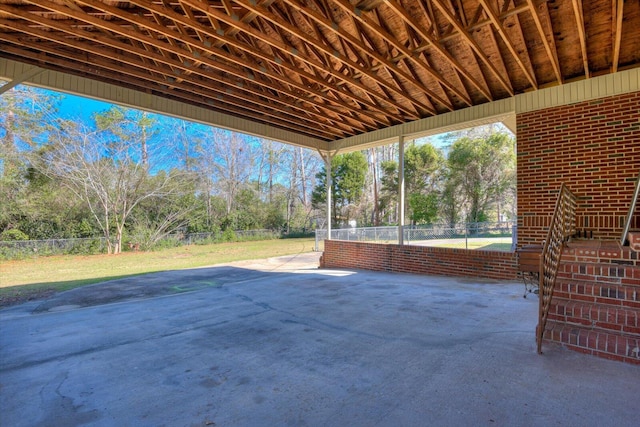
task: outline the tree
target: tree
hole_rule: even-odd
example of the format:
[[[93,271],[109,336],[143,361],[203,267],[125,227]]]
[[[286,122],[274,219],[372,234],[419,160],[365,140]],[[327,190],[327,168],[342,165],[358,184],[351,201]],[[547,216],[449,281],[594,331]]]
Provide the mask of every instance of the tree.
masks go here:
[[[316,176],[321,164],[321,158],[310,150],[299,147],[290,147],[291,157],[291,173],[288,174],[289,180],[289,190],[287,196],[287,232],[293,227],[305,229],[312,226],[313,219],[312,214],[314,209],[311,200],[311,194],[315,184]]]
[[[506,202],[505,198],[515,187],[515,167],[514,140],[508,133],[494,133],[484,137],[470,138],[466,137],[456,140],[451,146],[448,159],[451,190],[457,192],[462,198],[461,202],[466,211],[466,222],[481,222],[489,220],[490,211],[493,206],[495,212],[499,211],[498,206],[513,202]]]
[[[139,161],[143,166],[147,167],[149,163],[149,150],[148,146],[149,142],[159,131],[157,127],[157,119],[146,112],[118,106],[114,106],[101,114],[96,114],[94,118],[97,129],[106,131],[111,134],[117,140],[125,143],[132,149],[138,148],[139,152]]]
[[[82,119],[63,120],[55,116],[56,97],[50,92],[19,86],[0,96],[0,200],[0,231],[17,227],[33,238],[51,238],[105,235],[115,243],[108,250],[118,252],[124,239],[130,238],[149,245],[163,235],[178,228],[190,231],[217,231],[223,228],[256,228],[273,227],[286,230],[311,226],[317,217],[310,197],[320,165],[319,157],[309,150],[266,141],[175,119],[161,118],[153,114],[116,106],[93,116],[92,123]],[[79,183],[103,180],[105,185],[84,188]],[[139,201],[133,196],[149,190],[154,192]],[[166,180],[163,189],[155,193],[155,186]]]
[[[441,151],[429,143],[422,145],[412,145],[405,151],[405,186],[408,197],[408,214],[413,224],[424,223],[428,224],[435,222],[438,216],[438,202],[441,189],[441,181],[444,158]]]
[[[34,231],[35,219],[42,219],[41,211],[33,209],[42,206],[37,202],[41,200],[37,185],[41,181],[32,181],[36,176],[31,173],[31,153],[46,136],[52,116],[56,112],[59,98],[46,91],[20,85],[0,95],[0,201],[0,231],[10,229],[21,229],[28,234]],[[58,195],[56,186],[47,187],[48,194],[54,198]],[[40,237],[35,234],[29,237]]]
[[[161,171],[155,176],[150,177],[150,182],[166,180],[164,175],[168,173],[175,176],[170,177],[167,189],[164,193],[155,195],[140,202],[131,215],[131,219],[127,230],[130,241],[140,244],[143,249],[148,249],[170,234],[179,230],[186,230],[190,220],[189,215],[198,207],[194,189],[194,181],[191,174],[179,169],[174,169],[168,172]]]
[[[361,152],[353,152],[347,154],[335,156],[332,161],[332,205],[333,223],[336,224],[340,221],[347,224],[357,209],[356,205],[362,198],[368,165],[365,155]],[[313,192],[312,198],[314,205],[320,207],[321,204],[326,203],[326,166],[317,175],[318,183]]]
[[[434,223],[438,217],[438,203],[440,194],[442,190],[442,179],[444,158],[442,152],[428,143],[423,145],[412,144],[405,149],[404,163],[405,179],[405,192],[407,196],[407,214],[413,224],[426,223]],[[388,209],[397,203],[398,181],[398,161],[385,161],[381,166],[383,173],[381,181],[382,189],[380,200],[381,208]]]
[[[103,115],[96,116],[96,121],[102,123],[97,130],[90,129],[82,123],[59,120],[57,128],[51,131],[48,144],[40,165],[44,173],[53,178],[57,179],[86,204],[107,241],[107,249],[109,253],[121,253],[123,234],[128,219],[136,207],[144,201],[153,198],[163,198],[177,191],[177,186],[172,185],[176,174],[165,173],[164,169],[170,163],[166,156],[171,156],[171,151],[163,144],[158,143],[151,146],[145,140],[143,150],[140,139],[119,137],[133,132],[132,127],[136,123],[126,120],[121,122],[126,131],[119,128],[116,118],[118,114],[110,110]],[[140,125],[141,129],[147,126],[146,116],[141,116],[144,120]]]
[[[385,218],[387,223],[398,223],[398,162],[395,160],[387,160],[380,163],[380,167],[382,174],[380,181],[380,194],[378,199],[379,205],[380,216]]]
[[[198,154],[202,154],[202,149],[211,150],[211,155],[204,156],[200,159],[212,162],[204,164],[204,169],[212,173],[211,179],[216,193],[225,200],[227,216],[231,219],[225,224],[231,228],[236,228],[237,224],[232,213],[236,208],[239,195],[249,184],[253,169],[255,156],[252,147],[242,135],[221,129],[212,129],[206,144],[202,146]]]

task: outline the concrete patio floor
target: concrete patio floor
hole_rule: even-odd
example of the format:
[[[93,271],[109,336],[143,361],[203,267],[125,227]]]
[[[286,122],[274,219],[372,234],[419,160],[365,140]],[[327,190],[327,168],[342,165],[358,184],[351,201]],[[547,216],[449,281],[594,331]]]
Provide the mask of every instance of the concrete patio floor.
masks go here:
[[[538,296],[522,297],[524,286],[519,282],[500,282],[460,278],[317,269],[317,253],[178,272],[161,273],[93,286],[0,311],[0,426],[364,426],[636,426],[639,420],[640,367],[578,354],[556,346],[544,345],[545,355],[536,355],[534,333],[537,320]],[[104,289],[139,289],[164,283],[170,291],[158,295],[132,291],[121,298],[98,299],[93,304],[85,292],[104,293]]]

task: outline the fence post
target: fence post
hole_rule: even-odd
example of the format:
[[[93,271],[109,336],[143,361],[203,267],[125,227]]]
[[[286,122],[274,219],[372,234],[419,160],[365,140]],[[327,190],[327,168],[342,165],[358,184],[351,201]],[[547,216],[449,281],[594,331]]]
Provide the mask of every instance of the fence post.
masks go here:
[[[468,249],[468,225],[469,224],[465,223],[465,249],[469,250]]]

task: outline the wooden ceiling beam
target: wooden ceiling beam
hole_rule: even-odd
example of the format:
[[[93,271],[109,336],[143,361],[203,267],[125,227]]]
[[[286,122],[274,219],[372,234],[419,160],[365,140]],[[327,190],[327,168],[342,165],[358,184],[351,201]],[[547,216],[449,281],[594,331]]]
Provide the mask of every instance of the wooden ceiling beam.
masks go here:
[[[467,27],[468,25],[465,13],[464,12],[464,7],[461,0],[449,0],[453,4],[454,1],[456,2],[457,6],[455,9],[458,13],[460,21],[464,27]]]
[[[336,107],[317,101],[313,96],[324,97],[321,92],[303,84],[294,81],[287,77],[275,73],[263,67],[258,67],[253,63],[211,46],[198,46],[194,39],[170,32],[167,28],[155,25],[142,19],[138,16],[128,13],[94,0],[76,0],[99,10],[103,10],[126,21],[138,23],[168,37],[176,38],[187,45],[195,45],[199,52],[206,51],[210,52],[219,58],[223,58],[239,66],[248,68],[251,72],[235,68],[215,60],[207,60],[199,53],[195,59],[193,54],[185,52],[157,40],[126,29],[119,25],[86,15],[77,16],[78,14],[53,4],[48,4],[46,7],[81,21],[89,22],[96,26],[101,26],[111,31],[156,47],[161,50],[168,50],[182,58],[189,63],[188,69],[193,69],[193,62],[198,61],[212,68],[224,71],[236,76],[241,80],[248,80],[253,83],[263,86],[267,86],[273,89],[287,94],[292,97],[332,112],[338,117],[344,117],[345,110],[349,106],[343,104]],[[294,88],[302,93],[306,93],[312,96],[302,97],[284,86],[278,86],[263,79],[258,79],[256,74],[261,74]],[[366,130],[360,121],[353,120],[351,126],[357,129]]]
[[[551,41],[547,38],[535,5],[533,0],[527,0],[527,4],[536,26],[538,34],[541,39],[548,57],[552,65],[557,82],[561,84],[563,80],[560,68],[552,29],[547,9],[546,8],[546,2],[541,5],[541,7],[545,8],[546,13],[547,23],[551,32]]]
[[[399,3],[395,0],[387,0],[386,5],[390,8],[408,24],[412,29],[450,64],[453,68],[473,85],[479,91],[483,94],[487,100],[493,100],[492,95],[459,63],[450,52],[445,49],[435,38],[435,37],[423,29],[421,25],[413,19]],[[464,98],[470,106],[471,101],[468,95]]]
[[[304,7],[298,1],[292,0],[282,0],[294,7],[299,7],[299,13],[306,15],[324,28],[334,33],[362,51],[362,53],[367,55],[387,68],[388,72],[397,73],[415,87],[429,95],[433,92],[421,83],[412,79],[412,77],[405,72],[397,69],[396,65],[381,55],[377,52],[366,46],[364,42],[341,28],[334,22],[319,13],[312,8]],[[408,96],[406,92],[400,91],[384,79],[382,79],[370,69],[365,68],[359,64],[349,61],[348,65],[364,75],[373,79],[379,84],[385,87],[395,95],[406,99],[434,116],[437,112],[433,107],[420,102]],[[249,0],[233,0],[244,5],[248,4]],[[250,5],[247,7],[256,8]],[[338,58],[340,61],[344,58]]]
[[[430,33],[433,33],[436,39],[440,37],[439,30],[437,23],[435,19],[434,11],[431,2],[425,2],[428,0],[415,0],[417,1],[425,16],[428,20],[431,26],[426,30]]]
[[[487,54],[487,58],[491,60],[491,61],[501,73],[503,76],[507,76],[510,80],[510,76],[508,68],[506,64],[505,58],[501,50],[497,39],[493,29],[490,25],[489,27],[485,27],[484,31],[486,35],[486,39],[485,43],[489,43],[492,49],[489,51],[494,53]],[[481,7],[478,8],[482,11]],[[476,55],[474,51],[474,55]]]
[[[304,92],[309,92],[308,87],[302,83],[298,82],[292,82],[289,77],[282,74],[277,74],[270,70],[259,67],[255,67],[251,62],[244,59],[239,55],[228,54],[218,49],[217,56],[224,57],[237,64],[249,68],[254,72],[265,74],[270,77],[285,83],[285,84],[289,84]],[[174,22],[180,23],[180,21],[173,18],[183,19],[186,17],[176,14],[173,16],[165,16]],[[171,9],[155,7],[154,11],[157,13],[166,14]],[[195,42],[188,37],[186,38],[182,38],[181,41],[187,44]],[[244,79],[248,77],[245,71],[244,73],[238,76],[239,78]],[[252,53],[263,54],[259,50],[253,49]],[[252,81],[256,81],[255,76],[248,76]],[[205,47],[197,46],[203,49],[201,52],[206,52],[206,44]],[[175,37],[175,35],[169,34],[165,34],[166,37]],[[155,30],[160,32],[162,29],[155,28]],[[319,94],[314,92],[311,96]],[[189,23],[185,21],[185,25],[189,25]],[[89,1],[87,0],[76,0],[79,1]],[[142,6],[147,3],[137,5]],[[126,16],[121,16],[121,18],[126,18]],[[339,112],[337,116],[341,116]]]
[[[515,47],[508,36],[498,16],[487,2],[487,0],[479,0],[480,4],[502,39],[507,48],[513,57],[533,88],[537,90],[538,85],[534,75],[530,71],[523,63],[518,54]]]
[[[573,7],[577,30],[580,42],[583,66],[586,78],[590,78],[590,70],[588,61],[586,41],[583,14],[583,7],[582,0],[572,0],[572,5]]]
[[[127,59],[120,55],[102,55],[106,58],[101,60],[99,56],[91,57],[91,64],[114,73],[111,81],[115,82],[127,80],[132,85],[147,93],[149,87],[140,83],[146,81],[154,84],[153,90],[164,93],[173,97],[189,99],[190,103],[196,102],[205,107],[210,107],[216,104],[220,108],[238,113],[249,112],[251,117],[282,126],[285,122],[291,123],[300,129],[307,127],[314,128],[299,116],[308,115],[307,119],[315,122],[315,128],[321,127],[325,135],[344,136],[344,132],[349,132],[350,128],[344,128],[343,132],[336,134],[336,129],[341,127],[341,123],[325,123],[321,116],[312,116],[307,113],[293,115],[290,107],[288,111],[277,106],[277,103],[270,104],[270,108],[264,108],[255,100],[242,97],[227,89],[227,84],[218,88],[206,82],[191,79],[185,79],[181,82],[155,78],[146,72],[144,68],[139,71],[136,65],[136,58],[126,61],[127,67],[118,66],[112,58]],[[19,45],[31,47],[35,50],[50,52],[50,54],[60,56],[74,62],[66,62],[65,68],[70,72],[77,72],[77,68],[83,66],[88,60],[88,56],[68,51],[63,54],[60,50],[48,49],[46,43],[41,41],[37,43],[14,39],[8,34],[0,33],[0,39]],[[222,100],[223,97],[237,99],[231,102]],[[235,106],[245,104],[244,110]],[[280,111],[283,113],[275,115],[272,111]],[[187,88],[183,82],[193,85]],[[96,75],[95,69],[89,74]],[[59,60],[56,65],[62,66]],[[267,115],[274,119],[266,119]],[[53,41],[57,46],[61,44]],[[53,36],[48,37],[55,40]]]
[[[353,15],[353,17],[388,43],[401,53],[405,55],[407,60],[411,62],[415,66],[421,69],[437,82],[444,86],[459,97],[462,102],[472,105],[470,101],[463,92],[445,80],[438,72],[417,59],[409,49],[401,43],[391,34],[380,25],[369,18],[359,9],[346,0],[333,0],[333,3],[341,7],[344,11]],[[429,90],[429,96],[442,105],[451,111],[454,109],[450,101],[443,98],[432,90]]]
[[[259,6],[242,2],[242,5],[256,12],[262,19],[266,20],[288,32],[301,40],[306,40],[306,42],[335,60],[345,65],[351,69],[356,69],[363,72],[362,74],[382,85],[387,84],[376,75],[370,72],[360,65],[346,56],[339,53],[333,47],[325,45],[320,41],[303,32],[294,25],[284,21],[271,13],[270,11]],[[369,88],[361,82],[352,77],[355,73],[348,75],[341,73],[334,73],[330,66],[327,70],[326,66],[324,71],[328,71],[345,83],[355,85],[366,91],[383,103],[388,103],[411,117],[417,118],[413,112],[392,98],[376,92]],[[396,95],[408,102],[412,102],[412,99],[405,93],[397,90]],[[257,34],[254,36],[265,38],[265,42],[270,42],[266,35]],[[291,47],[285,46],[281,48],[291,50]],[[252,31],[249,27],[246,31]]]
[[[512,14],[503,19],[507,20],[511,16],[514,23],[513,31],[516,32],[517,36],[519,39],[519,43],[518,43],[522,50],[521,54],[525,56],[524,57],[527,63],[526,65],[537,84],[536,74],[534,69],[532,60],[528,49],[519,14]],[[504,6],[504,10],[508,10],[509,5],[515,0],[506,0]],[[505,21],[501,20],[502,25],[504,26],[504,22]]]
[[[334,79],[339,79],[344,82],[343,79],[352,77],[343,73],[339,76],[333,71],[333,67],[328,54],[323,52],[322,58],[320,62],[323,66],[322,68],[314,67],[309,68],[316,73],[316,77],[319,84],[325,86],[324,92],[329,93],[345,102],[342,98],[346,95],[351,99],[354,108],[360,109],[365,105],[371,108],[378,108],[381,112],[388,111],[382,108],[381,104],[373,102],[371,99],[364,98],[371,93],[370,89],[360,82],[354,79],[358,84],[357,88],[349,87],[350,91],[345,90],[344,85],[338,85],[334,83]],[[287,22],[292,23],[293,20],[292,15],[293,13],[285,3],[281,8],[274,8],[274,14],[280,17],[282,22]],[[304,43],[300,45],[299,49],[305,51],[304,57],[308,57],[311,50],[317,50],[316,46]],[[274,29],[283,41],[287,38],[280,32],[283,31],[280,27],[274,27]],[[391,125],[391,114],[389,117],[385,117],[387,126]],[[354,89],[360,89],[360,94],[355,94]],[[310,24],[310,29],[316,33],[316,29]],[[344,50],[338,53],[343,56],[346,54]],[[400,121],[400,115],[395,119]],[[323,76],[318,78],[317,74]]]
[[[23,39],[13,38],[5,33],[0,33],[0,40],[20,46],[13,48],[8,44],[3,46],[4,51],[26,59],[31,59],[38,63],[46,63],[71,74],[81,72],[93,75],[101,75],[100,80],[115,84],[125,82],[130,87],[143,91],[163,94],[170,98],[179,100],[208,109],[213,108],[222,112],[239,114],[263,122],[270,123],[276,126],[288,129],[294,129],[305,134],[330,140],[345,134],[336,132],[335,127],[320,123],[313,124],[305,120],[301,120],[292,115],[284,116],[275,115],[267,109],[255,108],[255,103],[250,102],[242,108],[238,108],[238,101],[231,103],[220,101],[219,97],[203,87],[190,89],[176,84],[172,85],[164,80],[153,79],[148,73],[130,66],[126,67],[119,66],[112,60],[95,57],[91,58],[91,66],[87,65],[87,56],[70,51],[65,54],[65,59],[57,59],[60,55],[60,50],[56,48],[48,48],[46,43],[40,42],[28,42]],[[23,47],[30,47],[32,51],[25,51]],[[223,90],[219,93],[229,94]],[[147,84],[152,83],[152,88]],[[141,85],[145,81],[149,83]]]
[[[257,67],[250,61],[243,59],[240,55],[236,55],[218,50],[219,57],[224,57],[237,64],[243,66],[250,66],[252,71],[258,73],[266,74],[270,77],[290,85],[303,92],[312,92],[312,96],[303,99],[309,102],[313,105],[315,103],[322,108],[327,108],[332,109],[328,105],[320,104],[318,100],[314,100],[313,95],[319,95],[320,91],[314,91],[310,88],[302,83],[293,82],[287,77],[283,75],[274,73],[272,70],[267,70],[263,68]],[[241,71],[235,71],[238,78],[245,80],[248,78],[252,81],[264,86],[265,81],[256,79],[254,75],[247,75],[247,72]],[[190,44],[196,43],[192,39],[169,33],[167,29],[164,29],[166,37],[178,37],[183,43]],[[205,64],[215,69],[219,61],[215,61],[211,60]],[[335,110],[336,118],[344,118],[344,111],[339,111]],[[351,125],[357,128],[361,126],[360,121],[354,119]],[[199,52],[203,54],[207,51],[206,46]],[[299,98],[299,96],[291,93],[294,97]],[[127,15],[119,17],[126,19]],[[155,30],[162,31],[162,29],[155,28]],[[275,86],[271,89],[279,90]],[[193,61],[192,56],[188,61]],[[76,0],[79,1],[90,1],[88,0]],[[346,107],[344,104],[339,106]],[[160,46],[161,50],[164,47]],[[114,14],[116,11],[112,11]]]
[[[500,22],[504,21],[508,17],[521,14],[521,13],[528,12],[530,9],[528,5],[519,5],[521,6],[516,6],[500,14],[498,18]],[[490,19],[484,19],[470,24],[466,29],[466,33],[471,33],[493,23]],[[454,39],[459,37],[459,33],[455,29],[451,33],[437,39],[438,43],[443,43]]]
[[[321,52],[310,45],[303,45],[299,46],[306,51],[308,55],[296,55],[296,58],[303,58],[307,63],[311,58],[307,58],[309,53],[313,54],[317,61],[309,67],[314,76],[318,79],[319,84],[326,86],[321,90],[326,93],[333,93],[334,95],[347,96],[359,109],[363,106],[367,106],[382,113],[381,118],[391,124],[390,119],[401,120],[401,115],[396,115],[390,110],[378,102],[374,102],[371,98],[371,94],[367,87],[360,82],[347,75],[334,71],[328,59],[328,54],[325,52]],[[286,55],[291,55],[292,47],[285,44],[286,39],[277,26],[272,26],[272,30],[281,37],[279,41],[282,53]],[[363,95],[357,95],[353,91],[354,87],[360,90]],[[255,21],[260,25],[267,20],[263,20],[265,19]],[[343,85],[348,85],[348,89],[342,89]],[[393,104],[387,101],[387,105],[393,105]],[[330,76],[327,78],[317,76]],[[290,70],[295,73],[295,69]],[[364,95],[368,99],[362,98]]]
[[[23,18],[44,26],[82,38],[92,42],[98,41],[115,49],[133,54],[138,58],[145,56],[169,67],[177,72],[172,76],[168,76],[168,78],[178,79],[189,71],[197,73],[203,78],[208,80],[212,77],[209,73],[193,68],[181,61],[146,51],[124,43],[111,39],[103,40],[103,38],[96,39],[96,34],[82,30],[65,22],[58,20],[49,20],[33,14],[23,14]],[[98,55],[104,56],[112,59],[117,58],[123,59],[125,57],[120,57],[112,52],[101,53],[101,48],[96,48],[91,45],[84,45],[83,49]],[[226,85],[245,91],[251,91],[250,87],[247,85],[238,86],[237,81],[227,80]],[[67,43],[69,47],[76,48],[74,40],[68,40],[60,38],[56,40],[59,43]],[[22,13],[19,9],[11,8],[7,8],[8,12],[18,16]],[[40,32],[39,37],[47,39],[50,32]],[[136,62],[132,60],[129,64],[135,66]],[[26,28],[21,31],[28,32]],[[295,100],[295,94],[291,97]],[[255,94],[260,96],[260,92]],[[307,110],[304,106],[300,107]],[[351,130],[355,127],[350,126]],[[234,68],[229,71],[235,71]],[[327,114],[323,117],[329,117]],[[338,123],[343,124],[340,120]]]
[[[613,0],[613,55],[611,67],[612,73],[618,72],[619,62],[621,41],[624,3],[624,0]]]
[[[319,63],[309,58],[297,55],[294,48],[265,34],[259,32],[240,21],[235,21],[230,17],[223,14],[198,2],[191,0],[180,0],[184,2],[206,14],[210,14],[231,26],[239,28],[242,32],[248,34],[277,49],[285,56],[295,56],[298,60],[303,61],[312,66],[331,73],[335,77],[343,81],[348,84],[358,87],[362,90],[369,90],[366,86],[352,78],[339,73],[335,73],[331,68],[327,68],[326,64]],[[393,105],[402,111],[402,106],[378,94],[372,93],[372,95],[376,96],[382,101]],[[318,43],[313,45],[322,51],[331,55],[335,53]],[[384,116],[394,117],[398,121],[402,117],[394,115],[391,111],[387,110],[380,113]],[[277,57],[264,59],[281,65],[282,60]],[[260,13],[255,13],[266,20],[278,25],[278,19],[267,19]],[[367,106],[367,101],[360,98],[358,100]],[[342,57],[338,60],[350,62],[347,58]],[[336,86],[337,91],[343,92]],[[214,35],[217,37],[225,37],[220,35]],[[369,107],[375,108],[374,104]]]
[[[478,44],[470,35],[463,26],[450,11],[449,8],[444,5],[441,0],[432,0],[432,3],[439,9],[441,13],[453,27],[467,44],[472,48],[475,53],[496,78],[509,95],[514,96],[514,91],[511,82],[506,79],[496,68],[494,64],[488,59]]]

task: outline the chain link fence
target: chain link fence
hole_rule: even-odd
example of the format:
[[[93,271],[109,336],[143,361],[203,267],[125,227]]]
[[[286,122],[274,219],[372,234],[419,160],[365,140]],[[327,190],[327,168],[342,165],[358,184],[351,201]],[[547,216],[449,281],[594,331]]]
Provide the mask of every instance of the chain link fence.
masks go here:
[[[16,259],[35,256],[40,256],[70,254],[90,254],[105,253],[107,249],[106,238],[81,238],[59,239],[0,241],[0,259]],[[228,230],[223,232],[207,233],[181,233],[171,234],[156,242],[155,247],[171,247],[195,244],[206,244],[235,241],[264,240],[281,238],[283,234],[279,231],[260,229],[262,230],[246,230],[234,231]],[[140,249],[140,242],[131,241],[123,244],[123,250],[135,250]]]
[[[22,258],[37,255],[42,256],[64,254],[93,254],[106,252],[106,238],[71,238],[69,239],[24,240],[6,241],[0,241],[0,259],[11,259]]]
[[[278,231],[263,229],[257,230],[242,230],[234,231],[228,230],[223,232],[209,233],[179,233],[169,235],[162,240],[176,241],[176,245],[207,244],[212,243],[217,243],[227,241],[260,240],[277,239],[282,237],[282,233]]]
[[[501,222],[492,222],[457,224],[452,227],[447,225],[417,226],[405,226],[403,230],[404,245],[415,245],[488,250],[513,251],[516,243],[516,224],[512,221],[503,221]],[[398,243],[398,226],[392,226],[379,227],[331,229],[331,238],[335,240],[358,241],[376,243]],[[324,250],[324,241],[327,237],[327,229],[316,229],[315,248],[316,252]]]

